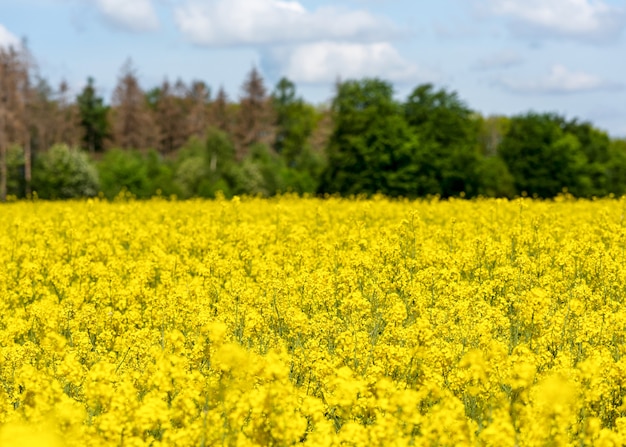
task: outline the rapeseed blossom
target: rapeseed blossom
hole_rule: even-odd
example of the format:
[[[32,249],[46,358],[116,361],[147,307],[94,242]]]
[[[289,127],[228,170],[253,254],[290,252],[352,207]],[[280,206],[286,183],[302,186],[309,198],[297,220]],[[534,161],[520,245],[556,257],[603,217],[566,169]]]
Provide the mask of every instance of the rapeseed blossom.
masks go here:
[[[564,195],[553,201],[513,200],[393,201],[380,197],[364,200],[298,198],[288,195],[276,198],[178,202],[161,199],[49,203],[40,201],[11,203],[0,207],[0,445],[108,446],[211,445],[246,446],[421,446],[444,445],[525,446],[622,445],[626,444],[626,232],[624,199],[574,200]]]

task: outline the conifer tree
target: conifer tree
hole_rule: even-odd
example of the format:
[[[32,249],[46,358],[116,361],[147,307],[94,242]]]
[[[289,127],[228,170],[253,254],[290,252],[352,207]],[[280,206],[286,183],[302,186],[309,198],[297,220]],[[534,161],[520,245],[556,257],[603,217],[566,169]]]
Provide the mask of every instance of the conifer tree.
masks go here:
[[[242,87],[242,95],[240,99],[240,107],[237,119],[237,126],[235,130],[235,137],[237,145],[237,155],[238,159],[242,159],[247,153],[250,147],[257,143],[270,143],[272,140],[271,130],[272,114],[271,107],[263,79],[257,69],[253,67],[246,79]]]
[[[115,146],[126,149],[139,149],[144,150],[156,146],[158,133],[147,104],[146,98],[139,84],[136,71],[129,59],[123,66],[112,98],[113,118],[113,134]]]
[[[64,79],[60,84],[57,92],[56,105],[57,112],[56,114],[55,133],[54,144],[66,144],[71,147],[79,147],[82,137],[82,130],[80,124],[81,121],[80,114],[77,104],[70,99],[70,90],[67,83]]]
[[[29,81],[29,74],[26,55],[26,51],[23,45],[17,49],[12,47],[6,48],[0,46],[0,201],[6,201],[8,176],[7,161],[7,153],[9,145],[14,144],[25,146],[28,141],[28,131],[26,110]],[[30,164],[30,159],[26,160]]]
[[[210,122],[209,112],[211,93],[209,87],[202,81],[193,81],[186,95],[186,100],[188,112],[186,125],[190,136],[204,137]]]
[[[211,107],[211,121],[216,128],[230,135],[232,130],[230,111],[229,108],[229,101],[228,96],[223,87],[219,88],[216,98]]]
[[[288,166],[294,166],[299,156],[307,149],[308,141],[313,131],[315,124],[315,112],[312,106],[306,104],[302,98],[296,97],[296,93],[295,84],[286,78],[282,78],[278,83],[272,95],[272,103],[275,115],[276,130],[275,134],[274,147],[275,151],[281,155],[285,160]]]
[[[109,109],[104,103],[103,98],[97,94],[94,78],[89,77],[86,85],[76,99],[80,118],[80,124],[82,128],[82,146],[91,153],[102,152],[105,146],[105,142],[110,136]]]
[[[159,136],[158,149],[161,153],[166,154],[172,153],[184,144],[190,134],[187,119],[187,112],[185,103],[186,89],[184,84],[180,79],[173,87],[166,79],[157,93],[155,108],[155,123],[159,131]]]

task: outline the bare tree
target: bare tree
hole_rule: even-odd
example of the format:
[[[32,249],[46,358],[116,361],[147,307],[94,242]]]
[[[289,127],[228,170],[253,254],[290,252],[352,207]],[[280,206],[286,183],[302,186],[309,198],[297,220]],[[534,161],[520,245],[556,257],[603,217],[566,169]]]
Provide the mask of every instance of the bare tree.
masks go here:
[[[113,134],[115,144],[121,148],[134,149],[145,149],[156,146],[158,133],[148,107],[145,95],[141,88],[132,62],[128,60],[123,66],[112,98],[113,118]]]
[[[28,105],[28,110],[30,131],[31,149],[35,152],[47,150],[54,143],[54,132],[56,125],[56,120],[57,110],[54,98],[54,92],[52,88],[44,78],[36,76],[35,81],[30,89]]]
[[[8,175],[7,160],[7,151],[10,144],[17,144],[28,149],[25,159],[30,169],[30,153],[26,110],[27,98],[29,89],[28,53],[24,44],[17,49],[12,47],[6,48],[0,47],[0,200],[6,200]],[[27,185],[30,180],[30,171],[27,171]]]
[[[171,153],[184,145],[190,134],[187,109],[185,98],[187,94],[187,88],[183,82],[179,79],[172,87],[166,79],[156,93],[155,113],[154,111],[155,122],[159,130],[159,151],[165,154]]]
[[[231,134],[232,128],[232,120],[228,96],[223,87],[220,87],[217,94],[216,98],[211,107],[211,123],[220,130],[228,134]]]
[[[187,93],[186,98],[188,112],[187,119],[187,125],[189,133],[198,137],[203,137],[206,133],[210,120],[209,108],[210,106],[210,89],[203,81],[193,81]]]
[[[54,143],[64,143],[71,147],[79,147],[83,136],[83,132],[80,125],[80,115],[78,107],[71,97],[71,92],[67,83],[63,80],[60,84],[56,96],[56,108],[57,110]]]
[[[5,202],[7,193],[7,177],[8,173],[7,166],[7,153],[8,139],[7,132],[8,110],[9,92],[8,94],[10,72],[9,67],[10,67],[8,54],[3,47],[0,47],[0,200]]]
[[[246,79],[242,87],[242,95],[240,99],[240,107],[237,119],[237,126],[235,130],[235,134],[237,153],[237,157],[240,159],[244,157],[251,145],[258,143],[264,143],[268,144],[273,141],[272,114],[270,99],[267,94],[263,79],[260,75],[257,69],[253,67]]]

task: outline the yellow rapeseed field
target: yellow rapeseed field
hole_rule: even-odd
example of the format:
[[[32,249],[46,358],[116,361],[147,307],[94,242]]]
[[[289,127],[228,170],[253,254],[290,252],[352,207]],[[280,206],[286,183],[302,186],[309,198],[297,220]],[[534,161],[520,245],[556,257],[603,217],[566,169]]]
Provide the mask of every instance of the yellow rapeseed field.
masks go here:
[[[376,197],[370,200],[320,199],[285,196],[276,199],[236,198],[231,201],[146,201],[18,202],[0,206],[0,446],[498,446],[618,446],[626,444],[626,200],[609,199],[587,201],[561,197],[554,201],[508,200],[393,201]]]

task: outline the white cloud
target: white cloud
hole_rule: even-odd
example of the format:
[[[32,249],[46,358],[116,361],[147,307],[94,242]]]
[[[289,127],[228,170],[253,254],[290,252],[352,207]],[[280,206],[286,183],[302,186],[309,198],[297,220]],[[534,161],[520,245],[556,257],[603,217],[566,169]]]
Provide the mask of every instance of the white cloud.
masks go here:
[[[0,48],[4,48],[12,46],[16,47],[20,44],[20,40],[5,27],[0,23]]]
[[[303,42],[324,40],[381,41],[399,32],[391,22],[374,16],[366,11],[345,9],[333,7],[324,7],[311,12],[306,9],[298,1],[268,0],[187,0],[184,4],[175,8],[175,17],[178,28],[191,41],[197,44],[209,46],[248,45]]]
[[[156,30],[159,26],[159,21],[151,0],[95,0],[98,9],[106,21],[115,27],[130,31],[140,32]]]
[[[334,82],[339,78],[344,79],[350,79],[366,77],[377,77],[396,82],[413,82],[426,79],[431,80],[437,76],[433,73],[421,69],[414,64],[405,60],[391,44],[385,42],[361,44],[357,43],[344,43],[325,41],[272,50],[269,57],[279,66],[280,74],[286,76],[295,82],[314,84]]]
[[[594,75],[582,72],[574,72],[559,64],[554,64],[548,76],[534,80],[525,80],[503,79],[497,82],[507,89],[517,93],[530,94],[567,94],[591,91],[618,89],[622,87],[622,85],[604,80]]]
[[[509,18],[511,22],[512,30],[518,34],[534,36],[539,35],[559,37],[586,39],[598,41],[617,37],[621,32],[626,24],[626,13],[624,9],[612,6],[601,0],[488,0],[488,9],[490,13]]]
[[[479,60],[474,66],[475,69],[480,70],[487,70],[508,68],[519,65],[523,63],[523,58],[516,52],[512,50],[504,50]]]

